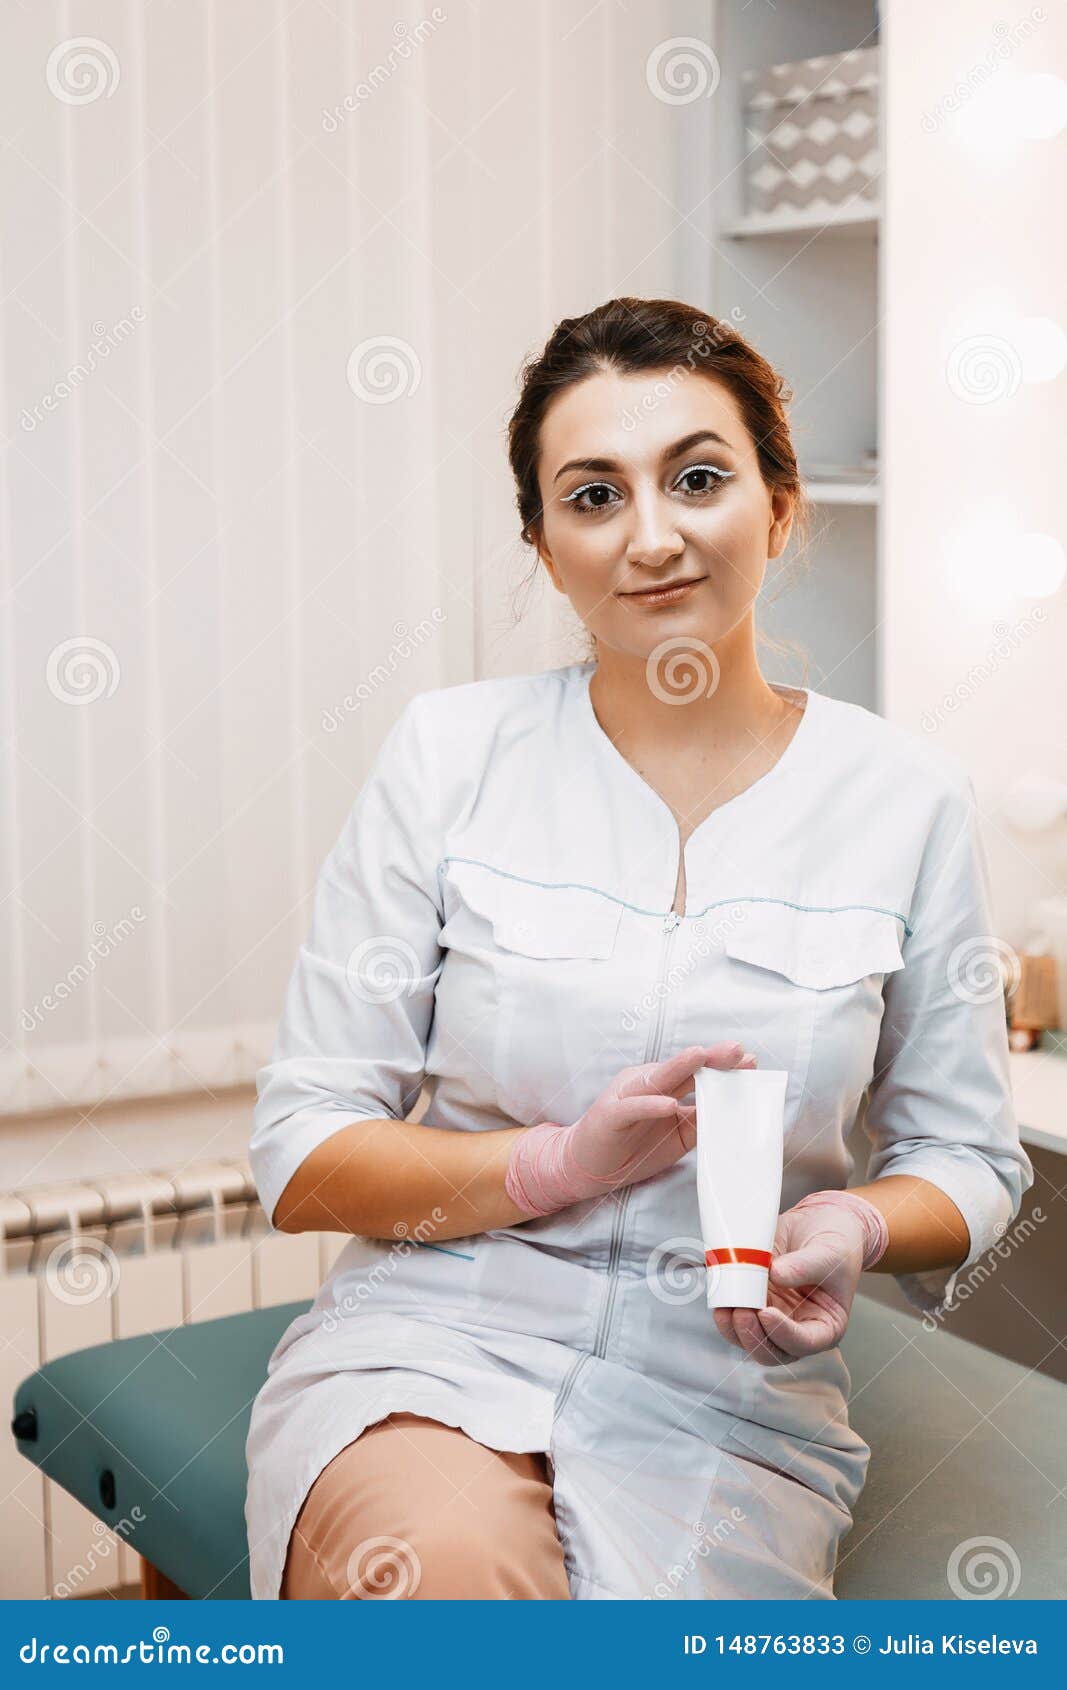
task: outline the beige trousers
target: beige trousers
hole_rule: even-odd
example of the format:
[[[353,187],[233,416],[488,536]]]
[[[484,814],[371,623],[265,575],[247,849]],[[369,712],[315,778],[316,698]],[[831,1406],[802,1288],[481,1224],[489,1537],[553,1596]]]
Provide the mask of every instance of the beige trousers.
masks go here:
[[[280,1592],[281,1599],[568,1599],[570,1595],[562,1548],[556,1532],[551,1487],[544,1454],[496,1451],[475,1441],[461,1429],[406,1412],[396,1412],[369,1426],[326,1465],[306,1495],[291,1534]]]

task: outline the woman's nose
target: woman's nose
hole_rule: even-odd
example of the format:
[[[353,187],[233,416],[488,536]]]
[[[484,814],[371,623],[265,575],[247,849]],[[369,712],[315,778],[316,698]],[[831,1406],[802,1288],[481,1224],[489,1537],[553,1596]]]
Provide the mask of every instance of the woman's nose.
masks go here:
[[[678,530],[675,510],[667,502],[654,496],[635,501],[633,526],[626,553],[628,563],[657,566],[684,552],[684,542]]]

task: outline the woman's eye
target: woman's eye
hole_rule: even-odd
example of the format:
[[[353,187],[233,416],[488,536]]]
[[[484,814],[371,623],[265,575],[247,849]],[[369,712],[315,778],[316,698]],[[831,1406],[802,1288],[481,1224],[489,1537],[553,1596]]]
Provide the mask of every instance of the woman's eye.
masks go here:
[[[723,471],[714,466],[702,465],[688,468],[680,478],[680,483],[691,483],[681,489],[691,496],[699,496],[714,491],[731,477],[732,472]],[[693,486],[691,480],[694,476],[698,481],[703,477],[704,485]]]
[[[734,472],[725,471],[711,465],[695,465],[684,471],[674,485],[689,498],[701,498],[713,494],[733,476]],[[563,498],[560,502],[571,504],[578,513],[589,514],[608,509],[615,503],[621,502],[621,497],[610,484],[598,482],[586,484]]]
[[[615,494],[615,490],[606,483],[592,483],[581,487],[565,497],[561,502],[572,504],[575,510],[584,513],[608,508],[609,500],[600,496]],[[586,500],[593,501],[586,504]]]

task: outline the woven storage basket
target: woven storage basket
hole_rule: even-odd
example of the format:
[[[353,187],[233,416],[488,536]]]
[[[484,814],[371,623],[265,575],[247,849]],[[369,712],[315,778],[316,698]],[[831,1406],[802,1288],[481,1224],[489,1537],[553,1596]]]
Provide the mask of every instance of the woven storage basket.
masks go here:
[[[853,210],[877,207],[881,166],[878,121],[879,48],[874,46],[833,55],[824,55],[743,73],[746,135],[746,203],[749,214],[787,218],[800,211],[833,213],[846,206]]]

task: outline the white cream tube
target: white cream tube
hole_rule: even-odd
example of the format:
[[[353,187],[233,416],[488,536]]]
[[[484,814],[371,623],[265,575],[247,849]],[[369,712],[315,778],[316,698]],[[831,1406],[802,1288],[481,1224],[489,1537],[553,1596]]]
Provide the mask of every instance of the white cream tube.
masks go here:
[[[784,1070],[724,1070],[702,1067],[695,1072],[698,1200],[707,1274],[707,1307],[763,1308],[767,1304],[768,1272],[781,1197],[783,1170],[784,1105],[788,1076]]]

